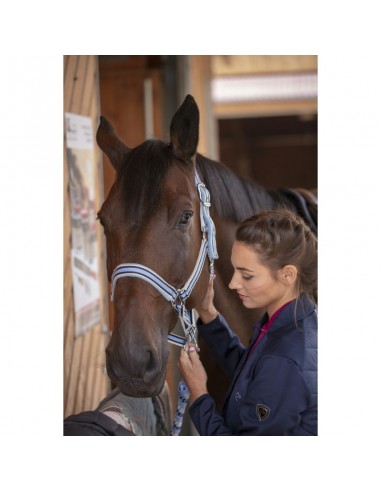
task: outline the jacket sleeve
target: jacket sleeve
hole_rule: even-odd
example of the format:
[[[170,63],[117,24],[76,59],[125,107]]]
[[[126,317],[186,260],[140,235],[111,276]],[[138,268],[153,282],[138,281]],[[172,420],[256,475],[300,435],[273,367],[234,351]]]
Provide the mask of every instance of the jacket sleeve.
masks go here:
[[[197,323],[197,327],[201,336],[217,361],[230,378],[232,378],[240,360],[245,351],[245,347],[241,343],[237,335],[231,330],[226,321],[220,314],[214,320],[207,324],[203,324],[199,318]]]
[[[235,432],[228,428],[222,417],[216,411],[213,401],[209,395],[203,395],[193,403],[189,410],[191,418],[200,435],[286,435],[292,433],[292,429],[299,425],[301,412],[308,406],[309,393],[303,377],[294,361],[285,357],[277,356],[265,356],[258,362],[255,372],[255,376],[247,385],[247,391],[244,397],[236,401],[231,398],[228,403],[227,411],[238,424]]]
[[[226,425],[221,415],[216,410],[214,401],[209,394],[204,394],[193,402],[189,409],[189,415],[200,436],[214,436],[233,435],[232,431]]]

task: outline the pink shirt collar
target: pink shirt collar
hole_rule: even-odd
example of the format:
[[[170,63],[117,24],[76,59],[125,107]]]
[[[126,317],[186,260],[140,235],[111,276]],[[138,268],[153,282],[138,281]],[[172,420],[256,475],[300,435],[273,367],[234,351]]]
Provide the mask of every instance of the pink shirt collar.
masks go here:
[[[294,301],[292,300],[291,300],[279,308],[264,324],[260,329],[261,331],[259,335],[251,349],[249,355],[251,354],[253,350],[257,345],[262,338],[269,329],[282,310],[289,304]]]
[[[267,332],[272,324],[273,324],[275,320],[283,309],[289,304],[294,301],[292,300],[290,301],[289,301],[280,307],[278,310],[274,312],[272,316],[266,321],[261,329],[262,332]]]

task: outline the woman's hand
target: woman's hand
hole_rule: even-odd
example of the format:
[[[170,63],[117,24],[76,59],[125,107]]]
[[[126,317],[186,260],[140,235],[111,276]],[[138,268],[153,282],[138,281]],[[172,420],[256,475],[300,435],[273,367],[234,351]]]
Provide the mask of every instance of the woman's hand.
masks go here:
[[[180,357],[178,365],[183,378],[188,386],[190,393],[190,400],[194,401],[200,396],[208,392],[206,384],[207,382],[207,375],[198,355],[197,351],[193,344],[188,344],[181,351]]]
[[[216,318],[219,313],[215,307],[213,302],[214,298],[214,286],[213,282],[215,277],[213,275],[210,280],[207,292],[203,300],[199,305],[195,306],[195,308],[203,323],[206,324],[210,322]]]

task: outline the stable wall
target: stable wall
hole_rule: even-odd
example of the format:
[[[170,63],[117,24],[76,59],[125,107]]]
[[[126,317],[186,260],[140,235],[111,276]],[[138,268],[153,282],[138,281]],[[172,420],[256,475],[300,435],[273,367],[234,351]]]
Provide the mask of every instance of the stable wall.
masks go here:
[[[82,336],[75,337],[73,282],[71,262],[71,240],[72,234],[70,214],[69,181],[66,145],[64,145],[64,255],[63,263],[64,275],[64,416],[94,409],[99,402],[110,390],[110,383],[105,371],[105,348],[109,339],[105,297],[104,262],[100,260],[104,255],[104,249],[101,228],[97,227],[97,238],[99,255],[98,260],[101,279],[100,286],[101,292],[100,323]],[[64,112],[68,112],[91,117],[93,126],[94,140],[99,119],[98,61],[96,56],[71,56],[64,56]],[[103,199],[103,179],[101,170],[101,158],[100,153],[97,149],[97,165],[95,171],[95,206],[97,211]],[[64,134],[64,143],[66,138]]]

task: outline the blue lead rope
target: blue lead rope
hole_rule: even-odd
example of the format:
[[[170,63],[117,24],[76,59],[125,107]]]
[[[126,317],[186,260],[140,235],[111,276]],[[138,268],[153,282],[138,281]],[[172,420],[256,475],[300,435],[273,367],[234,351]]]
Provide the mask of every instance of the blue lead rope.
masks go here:
[[[178,402],[177,406],[174,420],[171,433],[172,436],[176,436],[180,435],[180,432],[182,427],[184,415],[189,397],[190,395],[188,387],[185,382],[181,380],[178,386]]]

